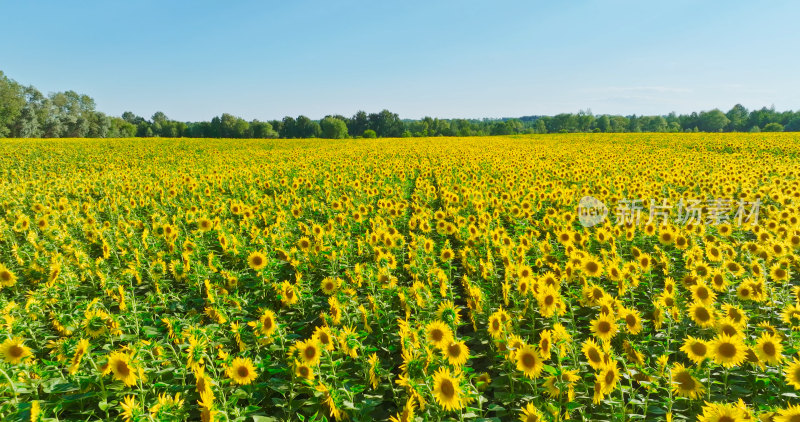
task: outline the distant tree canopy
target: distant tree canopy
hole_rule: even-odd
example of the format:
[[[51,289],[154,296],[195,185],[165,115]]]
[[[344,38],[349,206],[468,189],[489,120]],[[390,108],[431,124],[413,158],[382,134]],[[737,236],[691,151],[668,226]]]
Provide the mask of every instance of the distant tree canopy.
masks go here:
[[[147,119],[126,111],[119,117],[108,116],[96,110],[93,98],[71,91],[52,93],[45,96],[34,87],[21,85],[0,71],[0,137],[38,138],[43,137],[201,137],[228,138],[307,138],[318,137],[336,139],[352,137],[412,137],[505,135],[539,133],[612,132],[759,132],[800,131],[800,111],[776,111],[774,107],[749,110],[738,103],[726,113],[718,109],[679,115],[648,116],[594,115],[589,111],[559,114],[554,116],[526,116],[518,118],[478,119],[443,119],[428,117],[416,120],[402,118],[386,109],[376,113],[357,112],[352,117],[329,115],[318,121],[302,115],[269,121],[247,120],[225,113],[206,122],[182,122],[169,119],[163,112],[158,111]]]

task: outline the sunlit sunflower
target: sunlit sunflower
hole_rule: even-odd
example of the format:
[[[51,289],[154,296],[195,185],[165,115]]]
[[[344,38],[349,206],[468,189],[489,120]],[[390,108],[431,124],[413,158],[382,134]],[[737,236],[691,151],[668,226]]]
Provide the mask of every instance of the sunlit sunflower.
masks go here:
[[[258,251],[254,251],[249,255],[247,260],[249,265],[251,269],[257,271],[261,270],[266,267],[267,263],[266,257],[263,253]]]
[[[785,378],[788,384],[792,386],[797,390],[800,390],[800,360],[794,357],[793,361],[784,368],[784,372]]]
[[[702,409],[702,415],[698,415],[697,422],[745,422],[749,420],[749,415],[735,404],[712,403],[706,402],[706,404]]]
[[[686,397],[691,399],[695,399],[703,394],[705,390],[702,384],[680,363],[675,363],[671,369],[672,388],[675,394],[680,397]]]
[[[696,338],[688,335],[680,349],[682,351],[687,355],[689,359],[699,365],[706,359],[709,357],[709,350],[710,352],[709,344],[704,340]]]
[[[276,317],[275,314],[272,310],[264,310],[259,320],[261,324],[260,327],[260,331],[261,335],[268,338],[272,336],[277,329]]]
[[[784,409],[779,410],[772,420],[775,422],[795,422],[800,421],[800,405],[790,405]]]
[[[132,386],[136,384],[137,376],[137,369],[130,365],[130,357],[128,354],[119,352],[112,352],[109,357],[106,369],[104,375],[108,373],[112,373],[115,379],[123,382],[127,386]]]
[[[715,339],[710,342],[710,354],[715,362],[728,368],[739,365],[746,359],[746,347],[740,337],[731,337],[725,334],[719,334]]]
[[[434,375],[433,384],[434,382],[433,394],[435,399],[439,405],[447,411],[457,410],[461,409],[464,404],[461,395],[461,386],[460,388],[461,376],[457,373],[453,376],[448,368],[440,368]]]
[[[313,366],[317,365],[319,362],[321,354],[321,349],[318,340],[314,338],[312,338],[305,341],[299,342],[295,345],[300,357],[304,363]]]
[[[611,363],[607,365],[597,374],[596,378],[597,378],[596,382],[600,383],[602,393],[606,395],[609,394],[615,390],[620,379],[620,374],[615,361]]]
[[[560,374],[547,377],[544,384],[546,394],[553,398],[558,398],[566,391],[568,396],[567,399],[571,402],[574,398],[574,389],[575,383],[581,379],[577,374],[578,370],[565,370]]]
[[[31,349],[23,345],[24,341],[20,338],[8,338],[0,346],[0,353],[5,361],[11,364],[18,364],[25,358],[32,354]]]
[[[605,364],[604,353],[599,346],[595,343],[593,339],[589,338],[584,343],[582,347],[582,351],[588,362],[593,369],[598,370],[603,368]]]
[[[553,339],[551,330],[544,330],[540,332],[539,349],[541,356],[545,361],[550,359],[552,350]]]
[[[609,315],[605,314],[601,314],[591,322],[591,329],[594,336],[605,342],[609,342],[617,333],[617,326],[615,320]]]
[[[766,333],[763,333],[758,339],[754,348],[759,359],[764,362],[770,364],[778,364],[783,360],[782,353],[783,347],[780,340],[777,336]]]
[[[436,320],[427,324],[425,328],[426,338],[436,347],[441,349],[448,345],[453,336],[452,329],[441,321]]]
[[[323,293],[329,296],[333,294],[339,287],[342,281],[338,278],[332,277],[326,277],[320,282],[320,287]]]
[[[641,317],[638,311],[634,309],[623,308],[620,314],[620,318],[625,321],[625,327],[627,331],[631,334],[635,335],[640,333],[643,327]]]
[[[295,360],[295,376],[307,380],[313,380],[315,376],[312,367],[298,360]]]
[[[709,307],[701,302],[695,302],[688,308],[688,313],[691,319],[699,326],[705,328],[712,327],[716,324],[715,311],[713,307]]]
[[[4,265],[0,263],[0,286],[7,287],[11,287],[16,283],[17,279],[16,275]]]
[[[243,385],[247,385],[257,378],[257,374],[255,368],[252,362],[249,358],[242,358],[236,357],[227,369],[227,374],[236,384]]]
[[[544,420],[542,413],[532,404],[534,403],[528,403],[525,407],[521,408],[520,413],[519,420],[523,422],[539,422]]]
[[[449,345],[443,348],[442,347],[442,352],[447,359],[449,364],[458,367],[462,366],[466,362],[469,357],[469,350],[463,341],[457,342],[451,341]]]
[[[316,339],[325,350],[332,351],[335,349],[335,344],[333,336],[330,327],[326,326],[319,326],[315,328],[314,333],[312,337]]]
[[[523,372],[526,377],[533,379],[537,378],[541,374],[544,364],[539,351],[535,348],[526,344],[515,353],[516,363],[517,369]]]

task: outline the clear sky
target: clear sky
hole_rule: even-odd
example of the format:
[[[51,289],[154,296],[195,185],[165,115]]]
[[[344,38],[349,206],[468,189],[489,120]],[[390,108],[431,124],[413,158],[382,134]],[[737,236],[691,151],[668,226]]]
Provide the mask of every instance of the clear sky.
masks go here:
[[[331,114],[351,115],[358,110],[373,112],[386,108],[405,118],[506,117],[591,110],[596,114],[668,114],[730,107],[739,102],[752,109],[773,105],[779,110],[800,108],[800,4],[797,0],[773,1],[617,1],[613,0],[523,1],[352,0],[304,1],[76,1],[0,0],[0,70],[20,83],[34,85],[43,92],[74,90],[94,97],[98,109],[114,116],[128,110],[148,118],[158,109],[173,119],[187,121],[207,120],[224,112],[250,119],[267,120],[303,114],[315,119]]]

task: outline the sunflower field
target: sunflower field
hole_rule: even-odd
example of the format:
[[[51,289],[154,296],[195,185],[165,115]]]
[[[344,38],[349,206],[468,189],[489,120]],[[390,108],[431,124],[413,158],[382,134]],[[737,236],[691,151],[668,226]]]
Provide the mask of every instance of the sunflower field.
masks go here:
[[[0,417],[5,421],[335,421],[564,421],[800,421],[800,144],[795,134],[584,134],[454,138],[303,140],[82,139],[4,140],[0,144]],[[590,228],[580,223],[578,202],[589,195],[608,205],[608,217]],[[663,218],[652,219],[651,199],[658,204],[700,200],[699,212],[718,217],[681,220],[678,207],[662,208]],[[620,224],[617,205],[627,199],[643,203],[641,219]],[[760,203],[757,217],[741,220],[736,202]],[[721,197],[730,207],[718,212]]]

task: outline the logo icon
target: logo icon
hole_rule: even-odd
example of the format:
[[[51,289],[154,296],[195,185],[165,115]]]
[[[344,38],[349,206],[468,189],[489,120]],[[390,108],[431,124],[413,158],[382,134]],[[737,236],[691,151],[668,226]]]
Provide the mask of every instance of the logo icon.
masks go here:
[[[592,196],[584,196],[579,200],[577,211],[579,220],[584,227],[591,227],[604,221],[608,214],[608,208],[603,202]]]

